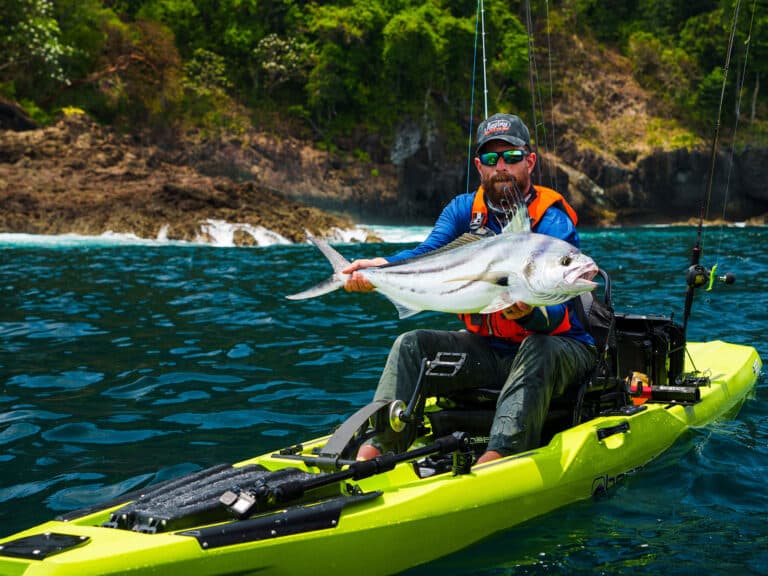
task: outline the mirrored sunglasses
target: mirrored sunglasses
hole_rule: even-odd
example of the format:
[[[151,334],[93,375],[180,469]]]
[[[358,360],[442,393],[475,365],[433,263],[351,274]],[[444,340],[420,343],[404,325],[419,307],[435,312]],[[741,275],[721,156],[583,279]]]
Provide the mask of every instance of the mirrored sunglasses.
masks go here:
[[[523,160],[529,153],[528,151],[520,149],[511,149],[513,150],[508,150],[501,153],[495,152],[488,152],[479,155],[480,163],[486,166],[494,166],[497,164],[500,157],[504,160],[505,164],[515,164]]]

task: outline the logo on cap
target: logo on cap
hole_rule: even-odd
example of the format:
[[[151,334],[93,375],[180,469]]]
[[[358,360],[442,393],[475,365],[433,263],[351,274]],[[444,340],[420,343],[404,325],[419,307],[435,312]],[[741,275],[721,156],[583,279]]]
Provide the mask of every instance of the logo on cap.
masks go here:
[[[500,132],[506,132],[510,130],[512,125],[508,119],[502,118],[490,121],[489,121],[483,134],[483,137],[486,137],[492,134]]]

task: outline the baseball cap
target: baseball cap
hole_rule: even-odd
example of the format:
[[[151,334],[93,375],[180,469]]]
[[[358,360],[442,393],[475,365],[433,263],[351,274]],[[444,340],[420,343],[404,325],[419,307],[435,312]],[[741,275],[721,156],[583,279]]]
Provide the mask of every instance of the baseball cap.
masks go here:
[[[528,146],[530,149],[530,134],[528,128],[518,116],[509,114],[497,113],[481,122],[477,129],[476,140],[476,150],[478,151],[488,142],[492,140],[501,140],[509,143],[515,146]]]

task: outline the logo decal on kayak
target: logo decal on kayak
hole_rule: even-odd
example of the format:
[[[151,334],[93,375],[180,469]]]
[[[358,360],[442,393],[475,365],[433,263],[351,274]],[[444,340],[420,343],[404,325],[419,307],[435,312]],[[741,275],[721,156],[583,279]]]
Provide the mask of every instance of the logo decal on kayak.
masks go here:
[[[607,493],[612,488],[627,477],[636,474],[644,467],[639,466],[615,475],[606,474],[595,477],[592,482],[591,492],[592,496],[601,496]]]

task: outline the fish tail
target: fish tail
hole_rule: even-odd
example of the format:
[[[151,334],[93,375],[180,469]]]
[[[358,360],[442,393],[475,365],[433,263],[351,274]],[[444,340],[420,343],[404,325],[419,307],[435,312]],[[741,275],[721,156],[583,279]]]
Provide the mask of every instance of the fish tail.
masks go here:
[[[350,265],[349,261],[322,239],[316,238],[307,232],[307,237],[310,243],[317,247],[330,263],[334,271],[333,275],[322,282],[306,290],[285,297],[290,300],[298,300],[312,298],[326,294],[341,288],[345,283],[345,279],[346,275],[341,272]]]

